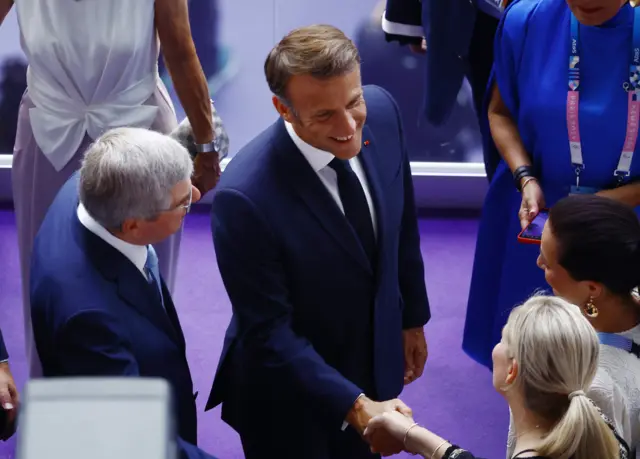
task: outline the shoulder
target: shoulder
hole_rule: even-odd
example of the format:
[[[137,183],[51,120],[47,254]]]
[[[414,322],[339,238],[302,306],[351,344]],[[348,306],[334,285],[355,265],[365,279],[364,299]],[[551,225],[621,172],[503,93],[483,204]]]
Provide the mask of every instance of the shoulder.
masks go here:
[[[550,15],[563,14],[566,12],[567,8],[566,2],[553,0],[517,0],[510,4],[503,14],[499,30],[504,34],[515,36],[523,35],[527,33],[529,25],[540,20],[547,21]]]
[[[237,189],[249,193],[267,178],[273,175],[274,170],[275,153],[278,149],[282,149],[287,135],[282,121],[278,120],[251,140],[234,155],[226,166],[216,189],[216,193],[228,189]]]
[[[376,85],[368,85],[364,87],[364,96],[367,108],[367,118],[366,125],[370,127],[374,132],[382,131],[386,132],[393,131],[399,131],[401,119],[399,109],[395,100],[391,94],[386,90]]]
[[[363,87],[364,98],[367,105],[367,114],[368,118],[372,116],[375,117],[380,116],[391,115],[396,116],[398,110],[396,102],[389,92],[381,87],[376,85],[367,85]]]

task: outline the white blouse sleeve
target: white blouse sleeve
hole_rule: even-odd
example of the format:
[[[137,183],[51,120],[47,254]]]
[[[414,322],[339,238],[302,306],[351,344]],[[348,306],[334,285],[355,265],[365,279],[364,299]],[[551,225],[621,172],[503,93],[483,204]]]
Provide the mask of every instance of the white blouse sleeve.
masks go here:
[[[623,438],[628,445],[632,444],[632,430],[630,418],[623,393],[605,371],[599,369],[587,394],[600,409],[604,415],[610,419],[618,435]]]

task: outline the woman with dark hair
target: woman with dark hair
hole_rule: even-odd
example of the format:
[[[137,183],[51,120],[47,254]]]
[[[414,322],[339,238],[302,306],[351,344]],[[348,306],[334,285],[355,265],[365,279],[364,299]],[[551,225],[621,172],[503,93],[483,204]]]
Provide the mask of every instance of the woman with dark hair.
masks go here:
[[[634,292],[640,283],[640,223],[633,209],[618,201],[595,195],[575,195],[561,200],[553,207],[543,232],[538,263],[555,294],[580,307],[598,334],[601,344],[601,349],[597,374],[587,394],[613,422],[618,432],[633,450],[639,451],[640,439],[640,307]]]

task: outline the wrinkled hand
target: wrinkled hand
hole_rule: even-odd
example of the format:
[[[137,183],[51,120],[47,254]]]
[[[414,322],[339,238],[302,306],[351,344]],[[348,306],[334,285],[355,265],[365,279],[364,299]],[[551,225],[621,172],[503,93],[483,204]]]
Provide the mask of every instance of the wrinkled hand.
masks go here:
[[[421,44],[410,44],[409,46],[411,50],[415,53],[420,54],[425,54],[427,50],[427,46],[426,39],[423,38]]]
[[[196,155],[194,162],[194,171],[192,179],[192,182],[200,192],[202,196],[215,187],[220,179],[221,171],[218,156],[216,153],[211,152],[207,153],[200,153]]]
[[[0,440],[7,440],[15,433],[16,419],[19,406],[19,395],[12,375],[7,362],[0,363],[0,407],[6,411],[8,422],[6,426],[0,426]]]
[[[377,402],[365,397],[361,397],[354,406],[347,417],[349,424],[357,430],[362,436],[371,419],[384,413],[390,411],[396,411],[402,415],[412,417],[412,411],[405,403],[398,399],[381,402]],[[402,439],[399,441],[383,431],[370,435],[367,439],[368,442],[375,442],[375,447],[376,451],[384,451],[390,454],[397,454],[403,450]]]
[[[403,330],[403,338],[405,365],[404,381],[405,385],[409,384],[417,379],[423,374],[424,368],[428,355],[428,350],[423,328],[420,327],[411,329]]]
[[[382,456],[386,456],[398,453],[385,450],[384,446],[377,443],[376,439],[380,437],[383,432],[387,438],[393,439],[395,443],[400,443],[402,450],[405,449],[403,442],[407,431],[414,423],[413,418],[397,412],[388,411],[371,419],[363,435],[372,446],[372,451],[380,453]]]
[[[530,180],[522,190],[522,199],[520,209],[518,215],[522,229],[525,229],[538,214],[540,210],[545,206],[544,194],[537,180]]]

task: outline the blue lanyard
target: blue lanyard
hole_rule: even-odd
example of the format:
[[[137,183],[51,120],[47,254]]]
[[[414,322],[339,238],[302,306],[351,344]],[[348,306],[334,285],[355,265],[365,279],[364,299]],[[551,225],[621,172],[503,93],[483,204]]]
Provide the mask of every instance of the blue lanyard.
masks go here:
[[[630,58],[628,82],[624,83],[623,87],[628,93],[628,105],[627,128],[621,155],[616,169],[614,173],[620,183],[630,175],[631,165],[637,141],[640,119],[640,8],[633,8],[634,12],[631,53]],[[579,94],[581,81],[580,68],[580,39],[579,34],[580,24],[572,13],[571,18],[571,36],[568,76],[567,113],[567,126],[569,138],[572,165],[575,169],[576,179],[576,184],[579,188],[579,176],[585,166],[583,161],[579,122]]]
[[[599,340],[601,344],[606,345],[620,349],[630,353],[640,358],[640,346],[632,340],[623,336],[617,334],[609,333],[598,332]]]

